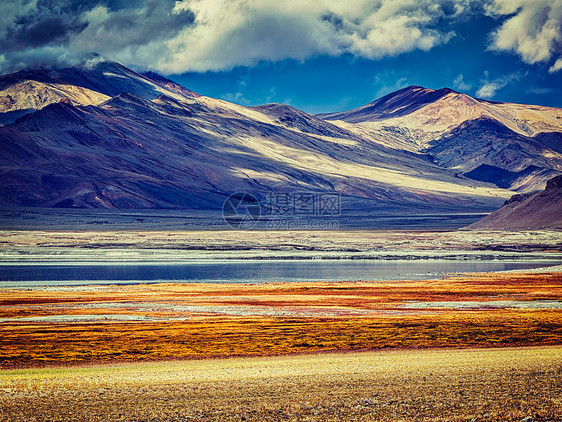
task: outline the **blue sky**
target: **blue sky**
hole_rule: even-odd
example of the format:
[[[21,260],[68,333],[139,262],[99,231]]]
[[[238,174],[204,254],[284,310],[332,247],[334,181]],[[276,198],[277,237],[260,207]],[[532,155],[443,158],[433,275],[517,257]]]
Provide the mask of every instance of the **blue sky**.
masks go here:
[[[358,107],[395,90],[411,85],[418,85],[434,89],[448,87],[475,97],[482,97],[491,100],[562,107],[562,72],[549,72],[552,63],[526,63],[514,52],[492,51],[488,49],[490,33],[505,19],[482,16],[453,25],[455,36],[447,43],[425,51],[418,50],[380,59],[367,59],[347,54],[335,57],[318,56],[303,60],[288,59],[274,62],[264,61],[252,66],[239,66],[226,71],[212,72],[189,72],[169,77],[199,93],[245,105],[256,105],[273,102],[288,104],[311,113],[317,113],[346,110]]]
[[[178,0],[14,0],[0,3],[0,72],[10,72],[26,66],[77,64],[93,51],[139,71],[156,71],[201,94],[246,105],[256,105],[271,102],[286,103],[311,113],[345,110],[360,106],[401,87],[419,85],[435,89],[447,86],[470,95],[487,99],[562,107],[562,0]]]

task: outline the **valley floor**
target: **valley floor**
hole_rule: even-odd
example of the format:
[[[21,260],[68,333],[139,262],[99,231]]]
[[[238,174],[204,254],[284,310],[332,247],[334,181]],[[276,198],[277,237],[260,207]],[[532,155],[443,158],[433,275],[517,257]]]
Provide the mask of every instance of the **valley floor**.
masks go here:
[[[306,282],[247,284],[168,283],[121,285],[41,287],[18,289],[0,289],[0,367],[9,368],[63,364],[219,357],[276,355],[309,352],[395,348],[493,347],[505,346],[562,345],[562,272],[510,272],[478,274],[418,281],[330,282]]]
[[[562,420],[562,273],[559,267],[511,272],[467,274],[421,281],[304,282],[247,284],[170,283],[12,288],[0,289],[0,420],[20,421],[91,420],[156,421],[293,420],[344,421],[395,420]],[[304,259],[328,254],[425,253],[535,253],[559,256],[561,232],[505,233],[467,232],[348,232],[344,233],[248,232],[123,232],[88,233],[3,231],[0,263],[19,262],[34,264],[104,260],[140,262],[151,256],[161,263],[194,253],[228,257],[241,252],[249,257],[275,259],[275,254],[295,254]]]
[[[197,258],[273,259],[352,258],[374,258],[387,259],[396,256],[414,255],[429,257],[437,257],[449,254],[462,255],[486,254],[492,258],[504,253],[545,253],[544,257],[562,251],[562,230],[504,231],[468,230],[464,231],[384,230],[224,230],[210,231],[154,230],[60,231],[59,230],[0,230],[0,262],[15,263],[54,261],[151,262],[163,262]]]
[[[545,347],[448,350],[406,350],[271,357],[219,359],[55,368],[0,371],[0,419],[12,421],[190,421],[194,420],[215,421],[463,421],[557,421],[562,419],[562,347]]]

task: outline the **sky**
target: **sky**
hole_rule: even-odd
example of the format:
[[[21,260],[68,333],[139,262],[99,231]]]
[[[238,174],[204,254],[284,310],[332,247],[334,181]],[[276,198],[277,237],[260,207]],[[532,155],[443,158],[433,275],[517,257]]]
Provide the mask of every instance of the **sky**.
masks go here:
[[[403,87],[417,85],[435,89],[449,87],[472,96],[492,100],[562,107],[562,0],[213,0],[78,0],[0,0],[0,72],[5,73],[32,66],[62,66],[80,64],[93,52],[139,71],[155,71],[201,94],[245,105],[255,105],[274,102],[285,103],[311,113],[339,111],[355,108]]]

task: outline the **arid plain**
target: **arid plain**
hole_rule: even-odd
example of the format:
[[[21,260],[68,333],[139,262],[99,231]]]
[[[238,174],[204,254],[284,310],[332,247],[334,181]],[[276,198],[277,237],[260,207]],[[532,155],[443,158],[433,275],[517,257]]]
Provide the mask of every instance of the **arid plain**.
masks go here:
[[[507,272],[445,275],[428,280],[303,282],[285,283],[159,283],[46,286],[0,289],[0,414],[4,420],[442,420],[560,420],[562,380],[562,273],[560,266]],[[190,256],[225,260],[234,255],[267,261],[287,257],[294,259],[386,259],[397,254],[408,259],[477,255],[487,260],[512,254],[540,254],[557,260],[560,249],[560,232],[367,232],[136,232],[58,233],[46,232],[3,232],[2,237],[2,266],[18,261],[39,265],[61,262],[141,262],[149,258],[165,264]]]

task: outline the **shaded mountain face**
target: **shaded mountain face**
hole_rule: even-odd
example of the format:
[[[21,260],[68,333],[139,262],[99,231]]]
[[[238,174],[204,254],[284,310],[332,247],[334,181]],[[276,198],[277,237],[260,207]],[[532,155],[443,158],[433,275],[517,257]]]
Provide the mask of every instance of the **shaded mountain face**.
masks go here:
[[[373,141],[389,147],[425,154],[438,166],[475,180],[492,183],[499,187],[524,192],[532,191],[543,188],[547,180],[562,172],[562,109],[536,106],[492,102],[473,98],[446,88],[433,90],[412,86],[388,95],[365,106],[346,112],[318,115],[334,124],[365,136],[370,136]]]
[[[436,91],[415,87],[385,97],[363,109],[365,120],[330,120],[334,116],[314,116],[278,103],[249,108],[199,95],[153,72],[141,75],[116,63],[100,61],[89,67],[26,70],[0,77],[0,117],[5,124],[0,130],[0,205],[9,206],[127,208],[219,209],[232,192],[246,192],[265,202],[272,194],[300,193],[341,195],[342,211],[385,212],[449,212],[488,211],[497,208],[512,194],[507,189],[516,184],[536,189],[547,173],[559,171],[559,153],[551,147],[555,134],[562,131],[555,114],[561,110],[511,105],[507,112],[499,105],[475,100],[446,89]],[[421,123],[429,112],[435,123]],[[518,121],[508,118],[516,109]],[[483,164],[499,169],[490,171]]]
[[[444,88],[437,90],[433,90],[417,86],[410,86],[385,96],[357,109],[345,112],[321,114],[317,116],[327,120],[342,120],[352,123],[358,123],[403,116],[413,113],[426,105],[434,102],[454,91],[448,88]]]
[[[470,229],[527,229],[562,228],[562,176],[558,176],[549,180],[546,184],[545,190],[534,194],[515,195],[511,198],[499,209],[484,218],[469,226]]]

